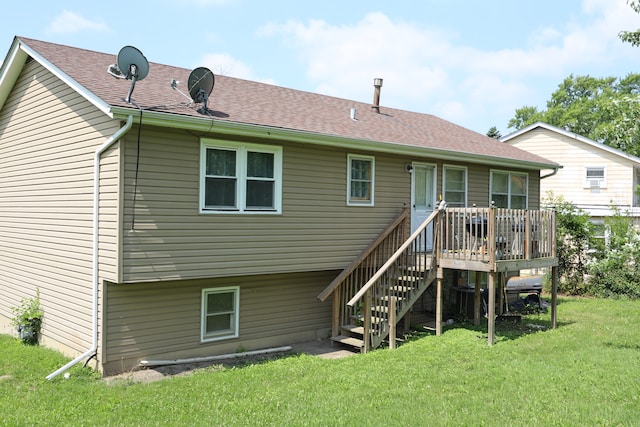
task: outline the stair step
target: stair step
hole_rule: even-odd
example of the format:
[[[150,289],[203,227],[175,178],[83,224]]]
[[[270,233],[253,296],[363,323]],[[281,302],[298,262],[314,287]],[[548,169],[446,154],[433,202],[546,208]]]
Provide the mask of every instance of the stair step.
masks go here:
[[[390,289],[392,292],[399,293],[407,293],[412,291],[416,288],[410,286],[400,285],[393,285],[395,286],[391,286]]]
[[[342,325],[341,328],[342,331],[347,332],[353,334],[363,335],[364,333],[364,327],[351,324],[347,325]]]
[[[356,321],[360,323],[364,322],[364,316],[362,315],[353,315],[355,316],[351,316],[351,319]],[[384,319],[373,316],[371,318],[371,322],[372,324],[376,324],[380,323],[384,321]]]
[[[387,313],[389,312],[389,307],[385,306],[375,306],[371,308],[372,312]]]
[[[380,301],[390,301],[390,297],[388,296],[384,296],[380,298]],[[395,296],[397,303],[399,303],[406,299],[406,298]]]
[[[340,335],[339,336],[331,337],[331,341],[338,342],[342,344],[361,349],[364,347],[364,341],[356,338]]]
[[[422,276],[406,275],[405,276],[401,276],[397,277],[397,281],[400,282],[414,282],[414,283],[419,281],[422,280]]]
[[[428,270],[431,269],[431,261],[430,261],[425,264],[421,264],[414,266],[409,266],[405,267],[405,271],[410,272],[418,272],[423,273]]]

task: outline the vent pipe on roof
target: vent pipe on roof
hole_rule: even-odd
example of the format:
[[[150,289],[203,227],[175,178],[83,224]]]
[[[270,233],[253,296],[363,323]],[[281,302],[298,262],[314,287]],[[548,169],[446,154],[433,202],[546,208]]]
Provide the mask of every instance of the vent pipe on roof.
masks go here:
[[[380,105],[380,96],[381,88],[383,83],[383,79],[381,78],[374,78],[374,95],[372,109],[377,113],[381,112],[380,111],[379,107]]]

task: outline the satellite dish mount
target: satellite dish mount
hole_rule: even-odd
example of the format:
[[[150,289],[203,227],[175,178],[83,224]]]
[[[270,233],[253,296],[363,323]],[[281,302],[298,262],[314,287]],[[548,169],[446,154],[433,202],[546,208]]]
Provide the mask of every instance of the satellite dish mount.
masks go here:
[[[132,46],[125,46],[119,51],[117,58],[117,64],[110,65],[108,68],[108,72],[115,77],[131,80],[131,85],[127,96],[124,100],[129,104],[131,104],[131,96],[135,87],[135,81],[142,80],[148,75],[149,69],[149,63],[142,53],[136,48]]]
[[[213,89],[215,82],[214,74],[206,67],[198,67],[191,72],[188,79],[188,88],[190,96],[194,102],[203,104],[202,108],[197,111],[203,114],[208,114],[208,110],[207,105],[209,97]]]

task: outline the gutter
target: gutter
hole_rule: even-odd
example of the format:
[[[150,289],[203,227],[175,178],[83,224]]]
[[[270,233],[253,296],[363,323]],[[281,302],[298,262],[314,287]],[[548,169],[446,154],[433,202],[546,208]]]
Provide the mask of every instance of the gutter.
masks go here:
[[[94,156],[94,177],[93,200],[93,242],[92,251],[93,251],[92,268],[92,344],[91,348],[84,353],[73,360],[47,376],[46,379],[50,380],[68,369],[87,357],[91,357],[96,354],[98,337],[98,329],[97,325],[98,321],[98,262],[99,224],[98,219],[99,204],[100,162],[101,156],[113,143],[117,141],[127,132],[131,129],[133,122],[133,116],[131,113],[127,118],[125,125],[118,130],[101,145],[96,150]]]
[[[535,162],[526,160],[506,159],[497,155],[490,155],[455,151],[439,148],[431,148],[391,142],[365,140],[291,129],[271,127],[264,125],[241,123],[225,120],[215,120],[215,133],[227,136],[240,136],[282,141],[301,142],[310,144],[356,150],[367,150],[384,153],[431,158],[448,161],[464,161],[495,166],[519,168],[529,170],[553,169],[558,164]],[[209,117],[202,117],[184,116],[155,111],[145,111],[145,123],[149,125],[205,132],[211,134],[214,129],[213,119]],[[113,107],[111,111],[115,117],[125,117],[131,113],[132,109],[124,107]]]
[[[552,172],[546,175],[540,176],[540,180],[550,177],[551,177],[557,174],[560,168],[559,166],[558,168],[554,168]]]

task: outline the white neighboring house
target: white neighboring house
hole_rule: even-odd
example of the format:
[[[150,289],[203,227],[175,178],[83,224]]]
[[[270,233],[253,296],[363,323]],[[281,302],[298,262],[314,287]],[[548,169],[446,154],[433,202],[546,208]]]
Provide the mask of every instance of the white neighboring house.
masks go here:
[[[550,190],[557,196],[562,196],[589,214],[594,222],[598,222],[613,214],[610,206],[615,205],[623,212],[633,216],[636,224],[640,218],[640,198],[636,190],[640,182],[640,158],[574,133],[542,122],[538,122],[500,138],[501,141],[534,154],[547,158],[562,165],[556,174],[548,173],[546,178],[540,180],[540,193],[544,198]],[[545,176],[545,172],[541,171],[541,178]]]

